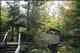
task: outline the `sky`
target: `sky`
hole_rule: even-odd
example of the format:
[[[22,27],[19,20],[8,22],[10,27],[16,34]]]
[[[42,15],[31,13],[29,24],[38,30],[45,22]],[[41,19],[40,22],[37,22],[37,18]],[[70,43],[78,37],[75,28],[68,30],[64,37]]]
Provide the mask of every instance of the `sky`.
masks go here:
[[[27,4],[27,2],[21,1],[20,0],[19,6],[20,4],[20,11],[21,13],[26,11],[25,10],[24,7],[23,9],[21,5]],[[6,1],[1,1],[1,6],[7,6]],[[14,2],[12,1],[7,1],[10,2]]]
[[[1,1],[1,6],[3,6],[7,5],[5,1]]]

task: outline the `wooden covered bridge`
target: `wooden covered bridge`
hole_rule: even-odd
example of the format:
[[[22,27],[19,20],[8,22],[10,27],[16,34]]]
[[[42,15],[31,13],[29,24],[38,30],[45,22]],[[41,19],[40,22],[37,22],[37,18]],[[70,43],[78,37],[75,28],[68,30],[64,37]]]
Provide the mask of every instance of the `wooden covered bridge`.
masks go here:
[[[26,19],[23,17],[23,15],[21,16],[19,18],[14,21],[14,23],[12,24],[12,28],[14,24],[14,27],[16,27],[17,28],[17,36],[18,37],[16,42],[9,42],[7,40],[9,36],[8,36],[9,33],[7,32],[6,33],[0,33],[0,36],[3,36],[2,41],[0,41],[0,53],[23,53],[21,52],[21,46],[22,44],[26,44],[21,42],[22,34],[19,32],[19,28],[21,26],[23,27],[24,25],[22,25],[23,23],[26,22]],[[50,34],[50,33],[45,33],[43,34],[44,36],[42,37],[42,40],[44,40],[44,41],[50,41],[51,44],[56,44],[56,43],[59,43],[59,41],[60,39],[59,39],[60,37],[58,35],[57,36],[53,34]],[[52,31],[52,30],[49,30],[49,31]],[[27,39],[26,39],[27,40]],[[26,43],[27,44],[27,43]],[[52,47],[52,46],[51,47]]]

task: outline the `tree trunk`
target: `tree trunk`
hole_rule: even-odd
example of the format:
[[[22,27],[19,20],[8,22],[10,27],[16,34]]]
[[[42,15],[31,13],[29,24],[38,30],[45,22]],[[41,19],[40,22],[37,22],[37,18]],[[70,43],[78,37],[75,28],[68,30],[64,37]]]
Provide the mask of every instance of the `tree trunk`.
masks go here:
[[[17,34],[16,41],[18,41],[19,33],[19,27],[16,28]]]
[[[14,26],[12,26],[12,32],[11,41],[15,40],[14,39]]]

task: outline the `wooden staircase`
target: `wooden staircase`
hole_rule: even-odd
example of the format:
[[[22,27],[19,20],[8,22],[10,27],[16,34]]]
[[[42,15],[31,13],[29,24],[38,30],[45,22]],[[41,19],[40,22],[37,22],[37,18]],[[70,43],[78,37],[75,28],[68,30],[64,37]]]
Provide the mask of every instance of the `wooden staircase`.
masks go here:
[[[6,41],[8,33],[7,31],[4,37],[2,42],[0,42],[0,53],[20,53],[20,38],[21,34],[19,32],[19,37],[18,42],[8,42]]]
[[[15,53],[16,49],[18,45],[16,44],[8,44],[6,45],[1,47],[0,49],[1,49],[0,53]]]

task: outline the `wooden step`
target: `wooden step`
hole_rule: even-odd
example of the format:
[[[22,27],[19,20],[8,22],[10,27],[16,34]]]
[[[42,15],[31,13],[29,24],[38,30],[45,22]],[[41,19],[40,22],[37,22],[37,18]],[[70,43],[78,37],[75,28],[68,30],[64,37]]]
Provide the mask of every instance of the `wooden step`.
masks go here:
[[[0,51],[0,53],[15,53],[15,51]]]
[[[6,51],[15,51],[17,49],[15,48],[6,48],[2,50]]]
[[[17,47],[17,45],[6,45],[4,51],[6,50],[7,51],[15,51]]]
[[[0,49],[0,53],[14,53],[16,50],[18,45],[16,44],[7,44],[7,45],[0,47],[1,51]]]

